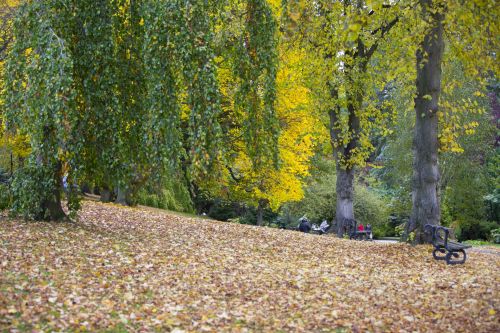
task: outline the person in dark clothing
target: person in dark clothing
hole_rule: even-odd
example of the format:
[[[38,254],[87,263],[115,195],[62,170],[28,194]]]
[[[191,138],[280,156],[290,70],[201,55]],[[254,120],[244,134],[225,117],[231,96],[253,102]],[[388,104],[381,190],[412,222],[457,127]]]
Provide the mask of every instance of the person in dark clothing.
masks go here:
[[[299,219],[299,225],[298,227],[299,231],[307,233],[309,233],[311,229],[311,224],[307,218],[305,217],[301,217],[303,218]]]
[[[369,239],[372,240],[373,238],[372,228],[370,224],[367,224],[366,228],[364,229],[367,231]]]

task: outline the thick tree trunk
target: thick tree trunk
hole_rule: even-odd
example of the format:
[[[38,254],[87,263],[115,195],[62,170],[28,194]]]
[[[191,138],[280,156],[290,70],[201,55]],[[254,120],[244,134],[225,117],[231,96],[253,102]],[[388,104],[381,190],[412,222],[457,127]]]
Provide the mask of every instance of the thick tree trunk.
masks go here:
[[[130,206],[132,203],[130,198],[131,198],[130,190],[119,186],[115,188],[116,196],[115,203],[120,204],[126,206]]]
[[[123,187],[117,187],[115,188],[116,196],[115,203],[127,206],[126,190],[123,189]]]
[[[265,199],[259,199],[258,203],[257,212],[257,224],[258,226],[262,226],[264,221],[264,210],[267,206],[268,205],[268,201]]]
[[[67,216],[63,210],[61,202],[61,189],[62,187],[60,175],[61,171],[61,162],[57,162],[53,167],[52,173],[53,179],[56,185],[51,193],[41,202],[41,207],[42,215],[35,218],[41,220],[58,221],[63,219]],[[44,165],[44,158],[40,155],[37,159],[37,163],[40,165]]]
[[[46,213],[45,218],[52,221],[58,221],[64,219],[66,215],[62,208],[60,187],[57,187],[53,192],[49,199],[43,202],[43,209]]]
[[[443,24],[444,14],[440,11],[432,13],[429,10],[433,0],[421,0],[424,17],[432,22],[432,27],[427,33],[416,55],[417,61],[417,95],[415,99],[415,110],[416,118],[413,149],[414,149],[413,178],[412,207],[412,213],[406,229],[406,238],[411,232],[415,232],[415,242],[422,243],[429,240],[423,231],[424,224],[436,225],[440,223],[440,206],[438,190],[440,176],[438,166],[438,105],[441,83],[441,64],[444,47],[443,32]]]
[[[354,191],[354,169],[342,169],[339,165],[337,167],[336,195],[337,193],[336,212],[337,236],[342,238],[346,231],[346,227],[349,226],[349,221],[354,220],[354,211],[353,207]]]
[[[107,203],[111,202],[111,190],[106,186],[102,186],[100,193],[100,201],[103,202]]]
[[[340,136],[338,127],[339,122],[338,115],[341,111],[333,109],[329,111],[330,123],[330,134],[333,152],[336,163],[336,209],[335,220],[330,232],[336,232],[338,237],[343,237],[354,218],[354,167],[342,167],[342,160],[347,161],[351,156],[351,152],[358,144],[357,138],[360,128],[360,121],[355,112],[356,108],[361,106],[362,96],[358,94],[350,98],[351,102],[348,106],[349,116],[348,126],[353,135],[350,142],[344,147],[339,147],[335,144]],[[338,99],[338,91],[335,89],[331,89],[331,95],[333,99]]]

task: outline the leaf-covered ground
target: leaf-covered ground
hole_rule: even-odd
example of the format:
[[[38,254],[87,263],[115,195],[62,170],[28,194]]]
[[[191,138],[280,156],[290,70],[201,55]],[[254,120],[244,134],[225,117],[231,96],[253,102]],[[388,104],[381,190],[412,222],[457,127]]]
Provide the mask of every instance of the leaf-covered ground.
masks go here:
[[[172,331],[177,332],[388,332],[498,332],[500,328],[500,254],[469,251],[467,264],[453,267],[433,260],[429,246],[413,247],[402,244],[382,244],[352,241],[281,230],[188,218],[141,208],[126,208],[85,201],[77,223],[25,223],[0,216],[0,331],[128,332]]]

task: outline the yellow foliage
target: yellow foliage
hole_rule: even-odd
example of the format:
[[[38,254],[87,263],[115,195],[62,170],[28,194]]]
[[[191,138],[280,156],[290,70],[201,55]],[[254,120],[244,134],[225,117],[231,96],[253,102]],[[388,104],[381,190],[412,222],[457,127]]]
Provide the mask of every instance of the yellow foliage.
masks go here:
[[[260,199],[266,199],[273,210],[277,209],[285,202],[301,200],[303,196],[303,178],[309,175],[309,162],[314,152],[314,148],[318,139],[327,135],[324,127],[314,112],[310,93],[303,83],[304,77],[301,69],[303,58],[307,55],[302,51],[292,49],[282,53],[280,66],[277,76],[277,94],[276,109],[278,118],[282,128],[279,139],[280,167],[276,169],[270,165],[258,170],[253,169],[252,162],[242,148],[237,157],[233,167],[240,174],[244,175],[244,184],[238,184],[231,189],[240,192],[238,196],[248,198],[250,202],[256,203]],[[243,142],[239,146],[243,148]]]
[[[303,196],[303,187],[304,178],[309,175],[310,159],[314,153],[319,138],[327,138],[326,128],[320,121],[320,117],[316,114],[311,93],[305,83],[307,74],[304,63],[308,55],[306,51],[282,42],[279,48],[279,66],[277,74],[275,109],[280,127],[280,135],[278,139],[279,157],[279,168],[272,165],[261,166],[257,169],[247,153],[243,137],[242,125],[247,117],[246,113],[234,108],[234,97],[237,88],[230,64],[224,59],[217,58],[216,62],[221,64],[218,68],[218,76],[220,91],[222,95],[222,103],[223,113],[230,115],[226,118],[235,126],[230,126],[227,145],[229,153],[230,165],[220,166],[219,171],[222,178],[205,184],[206,188],[218,188],[222,196],[226,195],[232,199],[240,200],[255,205],[262,199],[266,200],[272,209],[277,209],[285,202],[300,200]],[[270,0],[269,2],[275,15],[279,17],[281,10],[281,0]]]
[[[1,112],[0,115],[0,148],[5,148],[16,156],[19,157],[26,157],[30,151],[29,138],[19,132],[11,133],[5,131],[5,125]],[[11,17],[10,14],[19,3],[19,0],[0,0],[0,7],[1,13],[8,16],[0,17],[0,21],[9,16],[9,20],[7,26],[4,26],[6,29],[0,33],[0,43],[6,42],[11,37],[10,22]],[[0,92],[4,87],[3,77],[4,65],[4,61],[6,54],[0,54]],[[25,56],[30,56],[32,53],[32,48],[25,49]],[[2,95],[0,93],[0,110],[4,102],[1,98]],[[23,85],[27,84],[24,81]],[[3,51],[7,53],[7,50]]]

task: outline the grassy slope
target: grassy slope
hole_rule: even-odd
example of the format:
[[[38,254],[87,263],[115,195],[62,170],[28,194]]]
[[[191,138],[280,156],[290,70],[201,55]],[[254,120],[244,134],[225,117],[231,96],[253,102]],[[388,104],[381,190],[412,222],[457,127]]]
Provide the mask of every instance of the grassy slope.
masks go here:
[[[0,216],[0,330],[89,331],[234,331],[276,332],[401,331],[418,331],[491,332],[499,330],[500,284],[500,255],[472,252],[466,264],[455,267],[433,260],[429,247],[412,247],[402,244],[380,244],[351,241],[281,230],[194,219],[143,208],[126,208],[86,201],[77,224],[24,223]]]

